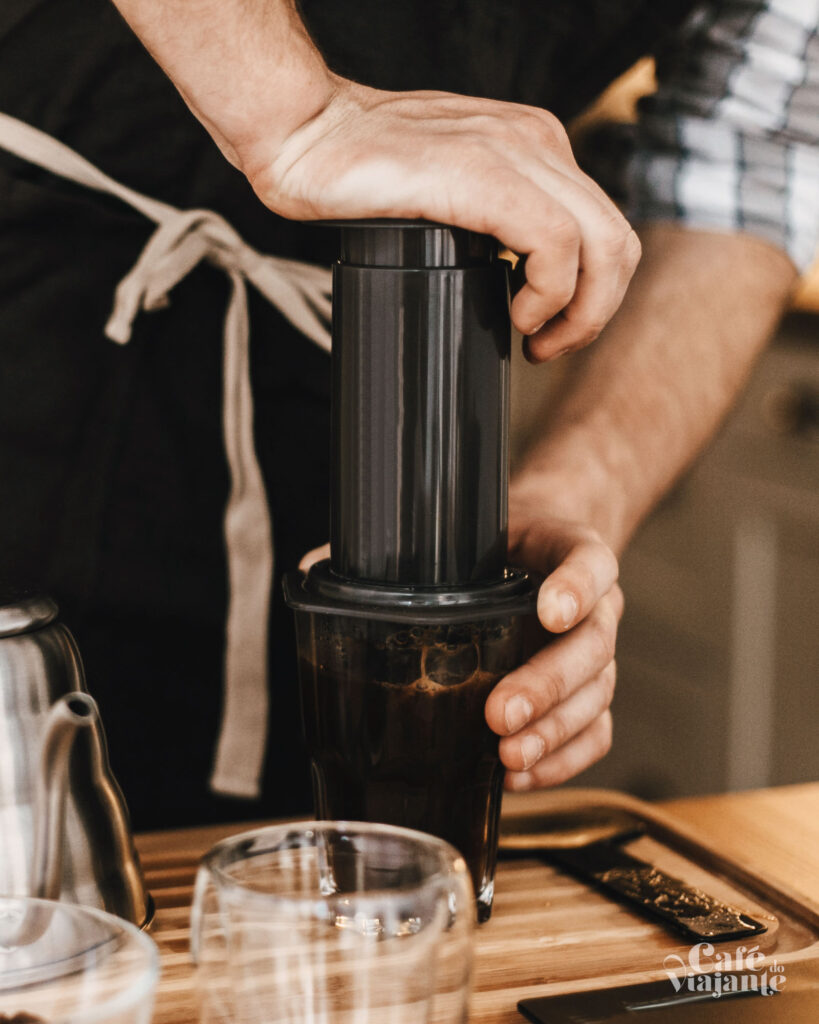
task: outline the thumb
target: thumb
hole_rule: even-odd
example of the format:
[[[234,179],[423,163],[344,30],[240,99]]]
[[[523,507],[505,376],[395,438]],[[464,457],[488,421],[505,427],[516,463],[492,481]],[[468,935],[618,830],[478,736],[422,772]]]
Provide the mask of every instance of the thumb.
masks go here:
[[[328,543],[320,547],[313,549],[303,556],[299,564],[299,569],[306,573],[311,566],[317,562],[329,557],[330,553],[330,545]]]

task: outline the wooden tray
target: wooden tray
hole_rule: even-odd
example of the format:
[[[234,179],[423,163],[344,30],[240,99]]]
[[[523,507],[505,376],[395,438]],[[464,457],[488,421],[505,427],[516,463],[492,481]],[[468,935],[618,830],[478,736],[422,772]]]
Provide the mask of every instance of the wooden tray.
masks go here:
[[[675,952],[687,963],[690,943],[667,928],[644,917],[552,867],[536,860],[499,862],[493,917],[479,932],[476,953],[476,986],[471,1021],[498,1024],[521,1024],[516,1002],[523,998],[667,978],[662,961]],[[648,834],[624,847],[677,877],[764,918],[769,932],[745,940],[715,944],[715,951],[736,953],[739,946],[758,947],[769,960],[785,965],[796,960],[815,959],[819,966],[819,907],[712,848],[706,839],[658,808],[627,795],[605,790],[568,789],[521,796],[507,795],[504,805],[505,816],[549,814],[583,806],[628,811],[645,824]]]
[[[672,952],[687,960],[689,946],[683,938],[536,859],[501,861],[497,869],[495,905],[491,921],[478,928],[471,1024],[523,1024],[515,1005],[522,998],[667,977],[662,962]],[[681,878],[768,920],[768,933],[748,940],[718,944],[720,952],[758,945],[768,958],[783,965],[798,960],[819,960],[819,906],[760,875],[753,866],[726,857],[669,814],[639,800],[612,791],[569,789],[504,798],[505,815],[533,815],[580,806],[627,810],[645,823],[648,834],[625,847]],[[161,948],[162,971],[154,1024],[192,1024],[198,1020],[188,948],[190,899],[198,858],[220,837],[240,830],[237,826],[139,838],[138,845],[147,880],[158,906],[152,933]]]

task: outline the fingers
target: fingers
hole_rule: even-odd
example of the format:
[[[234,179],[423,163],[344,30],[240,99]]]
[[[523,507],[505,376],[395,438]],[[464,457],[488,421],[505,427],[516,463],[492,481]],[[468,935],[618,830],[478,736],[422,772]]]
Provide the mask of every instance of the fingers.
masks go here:
[[[511,736],[502,738],[499,747],[501,761],[512,771],[528,771],[546,757],[558,751],[581,734],[608,709],[614,694],[616,670],[614,661],[610,661],[604,669],[548,713],[535,721],[532,725]]]
[[[611,720],[608,710],[613,694],[616,675],[614,657],[617,630],[624,606],[616,557],[595,531],[579,524],[544,515],[542,510],[549,497],[537,487],[523,488],[510,503],[510,553],[516,563],[546,574],[538,595],[538,618],[549,632],[560,634],[497,684],[486,702],[486,721],[502,738],[499,745],[500,758],[508,770],[507,787],[521,789],[562,782],[586,768],[606,752],[611,740]]]
[[[320,547],[312,550],[303,556],[299,564],[299,569],[306,573],[311,566],[317,562],[330,557],[330,545],[328,543]]]
[[[515,562],[547,575],[538,594],[538,617],[545,629],[557,633],[563,633],[586,617],[602,596],[611,593],[619,573],[617,558],[594,530],[558,520],[540,520],[528,509],[522,511],[510,505],[510,538],[514,536],[514,547],[511,553]],[[618,591],[622,614],[622,594]]]
[[[599,676],[614,658],[617,629],[622,603],[616,592],[601,599],[588,617],[570,633],[541,649],[525,663],[506,676],[495,687],[486,702],[486,719],[490,727],[501,736],[512,736],[552,712],[590,681]],[[512,749],[508,743],[504,749]]]
[[[267,147],[262,158],[245,159],[255,191],[273,210],[294,219],[400,217],[423,218],[493,235],[510,249],[526,257],[526,281],[514,299],[511,312],[516,327],[529,337],[529,356],[536,362],[589,343],[617,308],[639,257],[639,242],[611,200],[577,167],[563,126],[546,111],[520,105],[434,92],[390,93],[338,79],[336,94],[324,111],[280,145],[271,163]]]
[[[600,599],[587,617],[569,633],[539,651],[523,665],[500,681],[487,699],[486,718],[491,728],[500,735],[499,756],[508,770],[507,787],[517,789],[558,784],[588,767],[607,752],[611,739],[611,720],[609,708],[614,692],[616,673],[614,655],[617,627],[623,608],[622,592],[615,583],[610,592]]]
[[[559,567],[546,578],[539,591],[537,609],[539,621],[550,632],[565,632],[587,616],[603,595],[610,593],[618,578],[619,568],[616,557],[602,541],[596,539],[582,542],[573,547]],[[619,595],[622,609],[622,595],[618,586],[617,591]]]
[[[612,714],[607,709],[584,730],[565,746],[541,759],[531,769],[521,772],[506,772],[505,785],[509,790],[520,791],[558,785],[572,778],[602,758],[610,750],[612,737]]]
[[[491,234],[512,250],[526,255],[524,284],[512,301],[511,314],[515,326],[527,337],[527,356],[536,363],[591,343],[618,308],[640,256],[640,244],[635,233],[607,197],[600,197],[568,176],[549,167],[540,169],[538,181],[520,173],[510,180],[507,170],[501,186],[501,175],[486,180],[487,192],[482,198],[482,221],[475,229]],[[465,204],[471,208],[481,188],[476,182],[463,192]],[[465,219],[469,211],[456,204],[450,207],[450,217]],[[503,206],[497,205],[500,194],[504,196]]]
[[[535,193],[526,194],[527,216],[513,227],[514,218],[508,207],[503,208],[503,222],[492,232],[510,248],[526,256],[526,281],[511,305],[513,324],[528,338],[527,352],[532,361],[541,361],[588,344],[598,335],[620,304],[640,256],[640,242],[623,215],[603,190],[578,168],[562,126],[550,114],[517,107],[508,111],[520,140],[514,166],[534,187]],[[537,237],[514,240],[513,233],[520,230],[519,224],[536,229]],[[492,209],[493,197],[487,197],[488,209]],[[510,151],[518,139],[510,140]],[[518,192],[529,193],[518,184]]]
[[[526,339],[525,353],[530,362],[540,363],[585,346],[595,340],[622,303],[629,282],[639,260],[641,249],[638,236],[630,229],[627,236],[612,243],[584,237],[582,246],[576,289],[569,303],[542,328]]]
[[[502,242],[513,251],[526,254],[525,265],[525,282],[513,299],[510,312],[515,327],[525,336],[538,334],[542,328],[570,304],[577,290],[582,236],[579,225],[570,212],[561,204],[550,200],[548,204],[543,204],[543,196],[527,186],[525,190],[529,204],[536,203],[542,208],[540,222],[519,235],[498,224],[494,233],[501,231],[508,238],[518,237],[517,246],[501,237]]]
[[[514,298],[510,313],[516,327],[524,334],[533,334],[569,304],[577,289],[582,237],[580,227],[572,212],[556,197],[531,181],[528,177],[499,165],[472,181],[455,197],[449,197],[445,207],[435,211],[435,217],[445,222],[462,224],[472,230],[491,235],[512,251],[526,255],[526,282]]]
[[[548,184],[574,219],[580,243],[575,287],[562,308],[533,330],[528,330],[520,315],[530,300],[524,288],[512,304],[512,316],[516,326],[526,335],[525,354],[531,362],[541,362],[582,347],[594,340],[619,307],[640,257],[641,249],[638,237],[602,190],[592,189],[575,177],[582,172],[569,170],[558,177],[550,170]],[[532,261],[531,255],[526,266],[527,276],[537,277],[550,269]]]

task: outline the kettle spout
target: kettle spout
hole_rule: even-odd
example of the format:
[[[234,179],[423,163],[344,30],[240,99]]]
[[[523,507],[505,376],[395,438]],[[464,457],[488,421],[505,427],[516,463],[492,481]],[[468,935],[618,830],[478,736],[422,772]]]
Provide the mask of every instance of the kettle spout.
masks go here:
[[[42,742],[34,808],[34,855],[32,881],[32,895],[46,899],[59,899],[62,883],[62,861],[66,795],[70,755],[75,740],[80,730],[98,727],[99,716],[96,702],[87,693],[76,691],[65,695],[54,703],[47,716]]]

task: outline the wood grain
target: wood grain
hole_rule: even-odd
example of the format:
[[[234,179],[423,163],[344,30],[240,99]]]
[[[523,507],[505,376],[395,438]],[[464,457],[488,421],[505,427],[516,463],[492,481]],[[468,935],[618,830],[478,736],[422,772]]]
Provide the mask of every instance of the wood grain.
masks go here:
[[[645,978],[663,977],[662,960],[671,952],[687,953],[688,946],[669,932],[541,862],[529,859],[502,862],[498,867],[495,907],[491,921],[477,931],[475,985],[470,1024],[521,1024],[515,1006],[520,998]],[[819,954],[819,784],[748,793],[689,799],[659,809],[623,798],[633,811],[636,805],[657,822],[658,835],[676,838],[662,866],[684,875],[686,862],[695,866],[691,882],[712,879],[717,893],[749,896],[753,905],[777,917],[780,928],[765,950],[782,963]],[[246,825],[138,835],[137,844],[157,910],[152,932],[161,950],[163,971],[156,1005],[155,1024],[193,1024],[198,1018],[193,972],[188,951],[190,901],[198,858],[218,839],[250,827]],[[562,790],[558,793],[509,797],[505,809],[514,813],[540,814],[554,800],[592,799],[581,790]],[[662,858],[662,843],[653,835],[641,849]]]
[[[719,848],[734,860],[756,865],[761,873],[768,874],[819,905],[819,783],[814,783],[731,794],[683,799],[664,805],[677,821],[687,824],[710,837]]]

